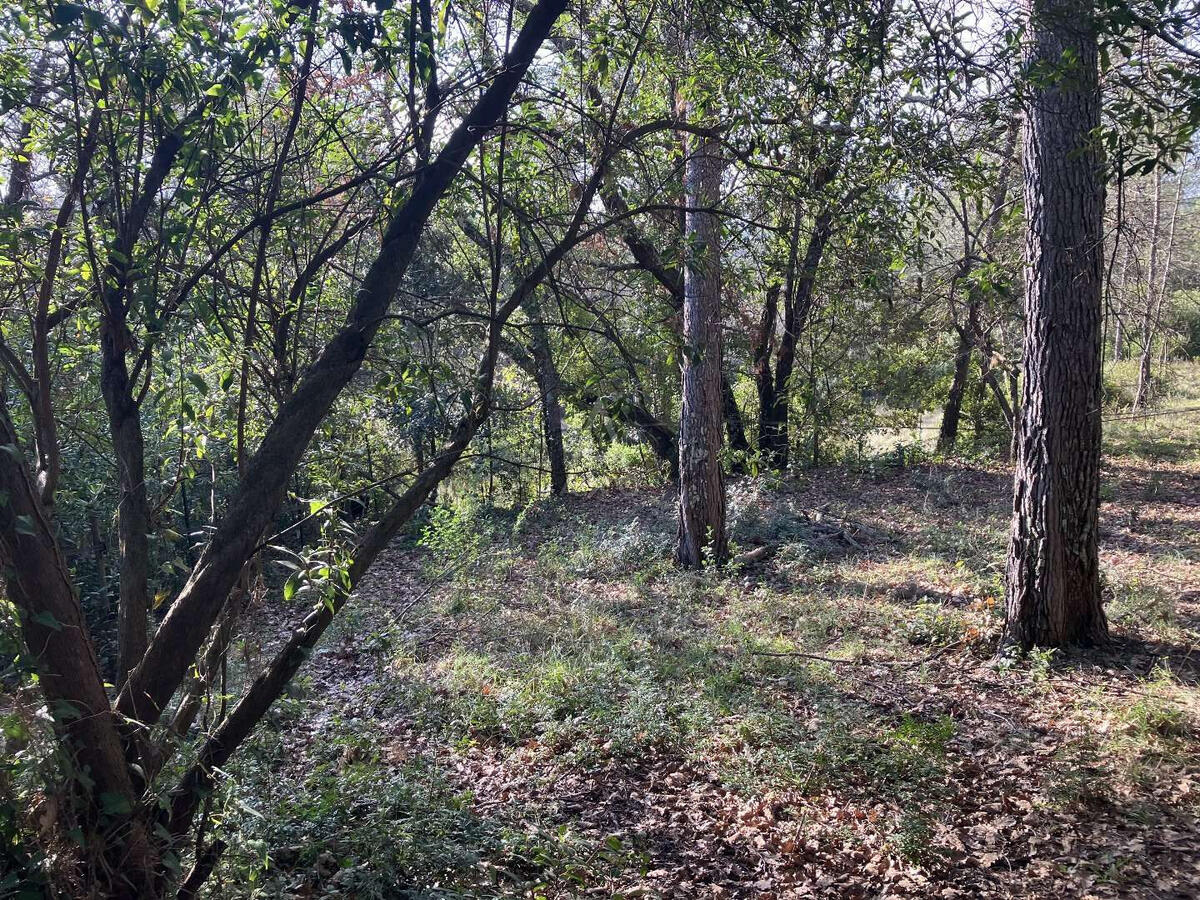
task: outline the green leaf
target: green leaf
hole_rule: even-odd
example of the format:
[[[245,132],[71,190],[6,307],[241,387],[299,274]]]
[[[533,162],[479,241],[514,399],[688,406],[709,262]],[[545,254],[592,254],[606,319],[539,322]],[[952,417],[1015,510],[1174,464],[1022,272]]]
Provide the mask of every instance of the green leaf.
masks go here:
[[[43,610],[30,617],[32,621],[57,632],[62,630],[62,624],[47,610]]]
[[[109,792],[100,793],[101,811],[102,815],[115,816],[124,816],[132,813],[132,806],[128,798],[122,795]]]
[[[51,21],[57,26],[67,26],[72,24],[78,20],[85,12],[85,7],[80,4],[69,2],[55,4],[51,14]]]

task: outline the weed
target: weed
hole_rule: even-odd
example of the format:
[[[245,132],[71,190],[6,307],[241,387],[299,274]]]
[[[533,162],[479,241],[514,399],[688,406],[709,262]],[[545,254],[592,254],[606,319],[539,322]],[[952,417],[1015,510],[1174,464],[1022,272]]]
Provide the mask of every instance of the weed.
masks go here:
[[[898,857],[913,865],[926,865],[936,858],[937,852],[932,842],[934,836],[933,823],[929,814],[917,807],[909,806],[901,813],[889,838],[889,843]]]
[[[967,631],[968,626],[960,612],[947,609],[936,603],[922,602],[912,609],[910,616],[904,624],[905,636],[910,643],[918,645],[944,645],[962,640]]]
[[[1043,686],[1049,683],[1053,660],[1057,651],[1053,648],[1033,648],[1028,653],[1028,658],[1031,677],[1034,683]]]
[[[1187,735],[1190,730],[1190,723],[1187,715],[1174,696],[1174,685],[1168,670],[1160,668],[1154,674],[1153,678],[1147,683],[1146,688],[1135,701],[1120,710],[1119,716],[1131,737],[1147,741],[1176,738]]]
[[[1112,620],[1136,631],[1146,632],[1162,638],[1171,638],[1177,627],[1175,598],[1173,594],[1161,588],[1146,584],[1136,578],[1112,587],[1108,610]]]

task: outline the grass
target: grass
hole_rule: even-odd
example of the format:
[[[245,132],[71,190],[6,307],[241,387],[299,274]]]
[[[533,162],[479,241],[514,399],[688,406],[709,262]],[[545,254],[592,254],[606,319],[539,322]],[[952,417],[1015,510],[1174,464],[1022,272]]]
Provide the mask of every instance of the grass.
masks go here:
[[[1134,413],[1131,408],[1137,380],[1137,364],[1134,359],[1110,365],[1106,373],[1107,392],[1121,399],[1121,405],[1112,410],[1105,424],[1104,437],[1107,451],[1115,456],[1124,457],[1144,462],[1192,465],[1200,462],[1200,364],[1193,362],[1172,362],[1156,383],[1156,393],[1152,407],[1142,413]]]
[[[1037,653],[996,664],[991,659],[1001,624],[1008,476],[1000,469],[939,464],[904,470],[822,470],[794,483],[736,482],[730,488],[733,538],[742,548],[771,543],[769,559],[723,571],[677,572],[669,559],[674,526],[670,497],[651,490],[611,490],[532,507],[513,519],[442,513],[432,518],[420,549],[397,551],[396,576],[367,586],[249,758],[235,774],[255,812],[231,804],[221,816],[241,837],[223,868],[222,896],[756,896],[803,888],[827,895],[926,896],[946,888],[967,896],[1081,895],[1098,882],[1135,897],[1157,876],[1188,894],[1198,791],[1180,788],[1200,778],[1196,673],[1187,653],[1199,640],[1195,607],[1180,590],[1196,581],[1200,533],[1193,478],[1200,467],[1196,437],[1171,415],[1110,424],[1101,540],[1110,618],[1120,646],[1104,653]],[[1200,368],[1177,369],[1162,403],[1200,399]],[[1149,828],[1185,835],[1153,859],[1130,849]],[[1165,442],[1173,449],[1151,467],[1144,461]],[[396,612],[427,591],[429,595],[405,618]]]

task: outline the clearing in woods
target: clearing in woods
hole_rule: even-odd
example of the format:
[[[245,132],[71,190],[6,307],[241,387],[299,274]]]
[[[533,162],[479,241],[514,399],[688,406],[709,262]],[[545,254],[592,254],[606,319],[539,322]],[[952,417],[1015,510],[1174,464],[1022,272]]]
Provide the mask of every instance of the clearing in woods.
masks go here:
[[[674,525],[673,496],[656,490],[605,490],[527,509],[517,517],[436,515],[419,542],[395,547],[315,658],[235,776],[267,817],[244,816],[243,865],[272,896],[385,896],[421,885],[420,896],[913,897],[1192,897],[1200,888],[1200,743],[1196,735],[1200,669],[1200,412],[1111,420],[1102,491],[1102,560],[1115,646],[1101,652],[1035,653],[1022,661],[992,659],[1002,615],[1001,571],[1009,514],[1009,475],[999,468],[933,463],[815,470],[782,485],[744,479],[731,484],[731,522],[742,561],[723,572],[679,573],[668,561]],[[1197,371],[1185,368],[1173,406],[1197,406]]]

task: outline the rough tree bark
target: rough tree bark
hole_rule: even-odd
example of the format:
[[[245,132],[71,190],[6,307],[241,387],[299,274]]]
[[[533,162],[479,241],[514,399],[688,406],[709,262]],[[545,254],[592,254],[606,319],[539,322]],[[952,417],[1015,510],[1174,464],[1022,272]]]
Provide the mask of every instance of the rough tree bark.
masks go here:
[[[1022,400],[1017,418],[1013,516],[1006,582],[1006,644],[1023,647],[1092,644],[1106,640],[1107,626],[1101,598],[1097,540],[1101,422],[1101,309],[1104,196],[1100,153],[1093,136],[1100,123],[1097,35],[1091,0],[1029,0],[1026,57],[1028,92],[1024,136],[1024,189],[1027,220],[1024,354]]]
[[[720,297],[720,221],[710,209],[718,203],[723,165],[718,139],[710,136],[688,135],[686,140],[685,187],[687,257],[684,269],[682,400],[679,440],[680,465],[679,494],[679,527],[676,557],[681,566],[696,568],[707,562],[723,563],[727,555],[725,528],[725,491],[720,458],[723,420]]]
[[[649,239],[640,232],[630,216],[630,209],[615,179],[609,176],[602,186],[601,197],[608,211],[614,216],[623,217],[617,231],[637,265],[652,276],[667,291],[672,308],[678,312],[682,311],[684,300],[684,276],[680,268],[665,261]],[[735,453],[731,468],[735,474],[745,473],[745,461],[750,449],[742,416],[730,378],[723,370],[721,376],[721,391],[726,430],[730,446]],[[598,105],[600,96],[597,91],[593,95]]]

